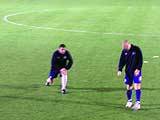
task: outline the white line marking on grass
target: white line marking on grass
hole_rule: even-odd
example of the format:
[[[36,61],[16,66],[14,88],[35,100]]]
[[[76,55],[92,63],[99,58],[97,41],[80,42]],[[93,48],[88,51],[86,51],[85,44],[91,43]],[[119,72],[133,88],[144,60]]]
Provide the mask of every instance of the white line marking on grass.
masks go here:
[[[150,63],[148,61],[144,61],[145,64]]]
[[[149,37],[160,37],[160,34],[147,34],[149,33],[143,34],[137,34],[129,33],[113,32],[103,32],[89,31],[85,30],[71,29],[58,28],[54,27],[46,27],[38,26],[23,24],[9,20],[10,17],[21,15],[32,13],[44,12],[53,11],[55,10],[50,10],[46,9],[44,10],[38,11],[22,12],[15,13],[6,15],[3,18],[3,20],[7,23],[8,23],[19,26],[24,27],[39,29],[51,30],[60,31],[67,32],[82,33],[95,34],[110,35],[125,36],[134,36]]]
[[[151,58],[159,58],[159,56],[154,56]]]

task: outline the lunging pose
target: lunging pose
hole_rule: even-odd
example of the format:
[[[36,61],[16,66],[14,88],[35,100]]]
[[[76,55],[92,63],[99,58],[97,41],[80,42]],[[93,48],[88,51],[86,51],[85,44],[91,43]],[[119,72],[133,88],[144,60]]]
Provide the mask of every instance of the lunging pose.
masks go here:
[[[60,44],[58,50],[56,50],[53,54],[51,62],[51,69],[49,75],[49,76],[46,82],[46,86],[50,86],[54,81],[55,77],[56,79],[58,75],[60,75],[61,81],[61,90],[62,94],[65,94],[66,93],[67,79],[67,74],[68,70],[72,67],[73,62],[72,57],[68,50],[66,50],[66,46],[64,44]]]

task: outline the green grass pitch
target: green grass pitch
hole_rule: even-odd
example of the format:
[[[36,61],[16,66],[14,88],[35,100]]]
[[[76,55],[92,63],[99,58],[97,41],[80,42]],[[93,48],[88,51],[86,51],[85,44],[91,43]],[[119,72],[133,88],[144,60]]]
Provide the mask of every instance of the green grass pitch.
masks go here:
[[[154,56],[160,56],[160,1],[158,0],[0,0],[0,86],[0,120],[156,120],[160,119],[160,79],[159,75],[160,67],[160,58],[151,58]],[[123,82],[123,76],[119,78],[116,75],[116,70],[121,48],[121,40],[128,39],[135,44],[141,46],[144,56],[144,60],[149,62],[143,66],[143,81],[142,104],[142,110],[135,112],[124,108],[126,100],[125,95],[125,88]],[[52,53],[60,43],[65,43],[72,53],[74,60],[74,65],[72,69],[69,73],[69,90],[67,95],[61,95],[59,92],[60,81],[57,79],[54,86],[48,88],[44,86],[44,83],[49,71],[50,65],[50,58]],[[12,14],[7,20],[15,23],[11,24],[4,20],[4,16]],[[24,14],[13,15],[13,14],[24,12]]]

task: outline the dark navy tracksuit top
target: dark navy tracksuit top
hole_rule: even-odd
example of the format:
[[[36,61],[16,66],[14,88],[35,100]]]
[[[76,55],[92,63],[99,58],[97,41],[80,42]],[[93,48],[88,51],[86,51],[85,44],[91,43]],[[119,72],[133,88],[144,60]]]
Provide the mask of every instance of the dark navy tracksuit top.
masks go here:
[[[141,49],[137,46],[131,44],[131,46],[130,50],[124,50],[126,49],[122,50],[122,51],[119,62],[118,70],[121,71],[122,71],[122,70],[125,65],[125,71],[128,76],[133,77],[134,73],[134,72],[136,69],[140,70],[142,69],[143,61],[143,57]]]
[[[71,54],[70,55],[69,51],[66,50],[65,54],[58,53],[60,52],[58,50],[54,52],[52,57],[51,64],[51,70],[59,70],[63,68],[66,68],[68,70],[72,67],[73,61]]]

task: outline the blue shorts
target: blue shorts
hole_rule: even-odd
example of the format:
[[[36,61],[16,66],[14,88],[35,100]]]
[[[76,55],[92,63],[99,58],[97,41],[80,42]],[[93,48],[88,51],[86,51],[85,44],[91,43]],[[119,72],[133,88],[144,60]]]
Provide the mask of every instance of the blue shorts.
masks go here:
[[[60,73],[60,70],[58,70],[52,69],[49,74],[49,77],[51,77],[51,80],[55,78],[57,78]]]
[[[140,70],[140,72],[137,76],[133,75],[133,77],[126,76],[128,75],[126,73],[124,81],[126,85],[130,85],[130,86],[134,83],[138,83],[136,84],[141,83],[142,79],[142,72]]]

